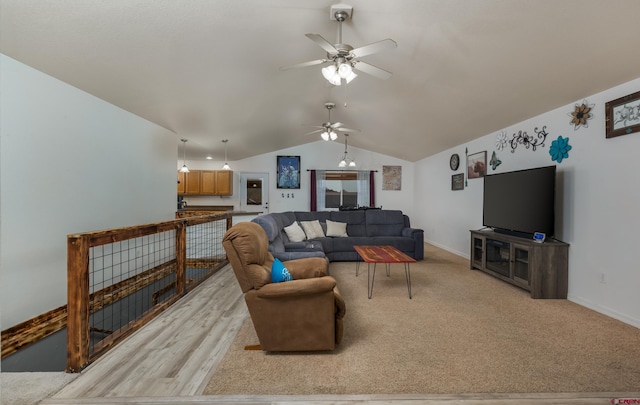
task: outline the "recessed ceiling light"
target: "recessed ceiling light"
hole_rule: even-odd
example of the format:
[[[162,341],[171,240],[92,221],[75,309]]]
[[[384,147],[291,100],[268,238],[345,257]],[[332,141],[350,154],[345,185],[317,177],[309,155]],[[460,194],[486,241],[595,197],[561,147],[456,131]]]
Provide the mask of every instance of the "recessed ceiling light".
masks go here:
[[[207,156],[206,158],[207,160],[211,160],[214,158],[211,156]]]

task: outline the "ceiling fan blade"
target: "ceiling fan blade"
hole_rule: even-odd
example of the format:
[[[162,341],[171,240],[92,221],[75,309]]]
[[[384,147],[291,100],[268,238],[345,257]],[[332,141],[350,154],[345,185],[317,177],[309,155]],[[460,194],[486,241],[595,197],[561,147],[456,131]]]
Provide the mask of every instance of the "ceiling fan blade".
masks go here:
[[[318,34],[310,33],[306,33],[308,34],[305,34],[308,38],[312,40],[328,53],[333,54],[337,54],[338,50],[329,42],[320,35]]]
[[[384,80],[389,79],[392,75],[392,73],[372,65],[364,62],[356,61],[354,64],[354,68],[363,72]]]
[[[322,132],[324,131],[324,127],[323,129],[320,129],[309,132],[304,134],[305,135],[309,135]]]
[[[380,41],[351,50],[350,54],[357,58],[379,52],[388,49],[397,48],[397,43],[391,39],[386,39],[381,41]]]
[[[328,61],[327,59],[320,59],[318,60],[310,61],[296,64],[282,67],[278,69],[282,71],[294,68],[298,68],[316,65],[324,63]]]
[[[336,122],[330,125],[330,127],[334,129],[336,129],[343,125],[343,124],[339,122]]]
[[[361,130],[359,129],[352,129],[341,127],[342,128],[337,128],[338,131],[345,132],[361,132]]]

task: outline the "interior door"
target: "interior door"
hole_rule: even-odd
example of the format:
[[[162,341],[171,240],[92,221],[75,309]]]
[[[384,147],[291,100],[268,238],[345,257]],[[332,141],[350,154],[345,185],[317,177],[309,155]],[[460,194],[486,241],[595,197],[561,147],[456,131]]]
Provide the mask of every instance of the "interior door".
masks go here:
[[[260,211],[265,214],[269,212],[268,196],[269,196],[269,173],[248,173],[240,172],[240,210],[247,211]]]

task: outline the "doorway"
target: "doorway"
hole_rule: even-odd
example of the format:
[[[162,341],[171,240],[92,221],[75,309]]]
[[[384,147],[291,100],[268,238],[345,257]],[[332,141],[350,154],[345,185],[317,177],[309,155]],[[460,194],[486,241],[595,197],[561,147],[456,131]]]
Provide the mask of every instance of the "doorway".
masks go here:
[[[240,210],[247,211],[261,211],[266,215],[269,211],[268,199],[269,189],[269,173],[248,173],[240,172]]]

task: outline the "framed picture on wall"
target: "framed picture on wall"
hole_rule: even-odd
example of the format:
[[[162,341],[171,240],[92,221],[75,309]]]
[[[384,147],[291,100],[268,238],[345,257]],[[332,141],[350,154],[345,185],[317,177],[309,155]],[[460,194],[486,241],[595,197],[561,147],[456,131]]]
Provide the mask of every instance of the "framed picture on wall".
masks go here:
[[[467,179],[479,178],[484,177],[486,173],[486,160],[487,152],[483,151],[468,155],[467,160]]]
[[[383,174],[382,190],[401,190],[402,170],[402,166],[391,166],[383,165],[382,175]]]
[[[464,188],[464,173],[458,173],[460,174],[456,174],[452,175],[451,182],[451,190],[463,190]]]
[[[300,156],[277,156],[277,188],[284,189],[300,189]]]
[[[640,132],[640,92],[637,92],[605,103],[606,138],[611,138],[636,132]]]

